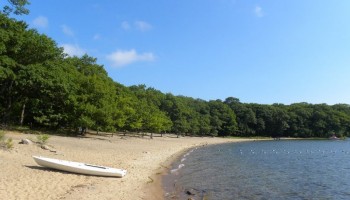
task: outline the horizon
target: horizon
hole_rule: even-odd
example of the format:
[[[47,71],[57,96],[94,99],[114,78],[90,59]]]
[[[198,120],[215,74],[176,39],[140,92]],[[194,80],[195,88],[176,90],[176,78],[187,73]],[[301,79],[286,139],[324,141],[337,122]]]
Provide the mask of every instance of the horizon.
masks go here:
[[[99,1],[46,1],[30,0],[28,16],[10,16],[25,21],[29,26],[50,37],[70,56],[81,56],[85,53],[97,59],[97,64],[103,65],[109,75],[114,81],[127,86],[144,84],[161,92],[190,97],[207,101],[235,97],[243,103],[271,104],[278,103],[287,105],[305,102],[312,104],[350,104],[350,96],[347,92],[347,87],[350,83],[348,76],[350,72],[349,64],[350,40],[349,35],[350,29],[347,25],[350,15],[346,8],[350,7],[350,2],[343,0],[334,3],[326,1],[283,1],[285,2],[224,0],[216,1],[211,0],[199,1],[199,0],[168,2],[154,0],[145,2],[133,1],[124,2],[103,0]]]

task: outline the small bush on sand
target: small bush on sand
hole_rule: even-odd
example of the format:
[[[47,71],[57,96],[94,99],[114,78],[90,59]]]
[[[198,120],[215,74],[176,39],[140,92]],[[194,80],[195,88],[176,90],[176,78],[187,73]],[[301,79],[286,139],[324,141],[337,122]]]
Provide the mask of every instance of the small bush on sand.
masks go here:
[[[12,149],[13,147],[13,142],[12,138],[8,138],[5,142],[5,148],[8,149]]]
[[[45,134],[40,134],[38,135],[37,136],[37,142],[42,145],[46,144],[48,140],[50,137],[49,135]]]
[[[5,136],[5,132],[2,130],[0,130],[0,141],[4,141]]]
[[[13,147],[13,142],[12,138],[5,139],[5,132],[1,130],[0,131],[0,147],[4,149],[12,149]]]

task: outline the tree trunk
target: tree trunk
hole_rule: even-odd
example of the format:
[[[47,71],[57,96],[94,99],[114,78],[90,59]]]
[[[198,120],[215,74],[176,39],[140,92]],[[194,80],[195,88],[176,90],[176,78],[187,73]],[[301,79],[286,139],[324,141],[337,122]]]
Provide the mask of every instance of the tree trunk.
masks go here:
[[[81,135],[85,136],[86,132],[86,127],[81,127]]]
[[[11,109],[12,105],[12,93],[11,95],[12,91],[13,82],[15,81],[11,81],[8,91],[8,103],[7,107],[8,111]]]
[[[20,121],[20,125],[23,126],[24,117],[26,104],[26,100],[23,104],[21,114]]]
[[[12,105],[12,93],[11,95],[13,83],[14,81],[12,80],[10,84],[9,84],[7,96],[7,108],[5,110],[3,117],[3,119],[2,119],[5,124],[7,123],[7,118],[8,120],[9,115]]]

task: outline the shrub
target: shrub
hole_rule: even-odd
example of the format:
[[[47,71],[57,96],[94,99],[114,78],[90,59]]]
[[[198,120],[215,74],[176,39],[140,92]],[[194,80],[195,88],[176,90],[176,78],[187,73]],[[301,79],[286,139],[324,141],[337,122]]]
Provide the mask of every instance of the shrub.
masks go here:
[[[46,144],[48,140],[50,137],[49,135],[45,134],[40,134],[38,135],[37,136],[37,142],[42,145]]]
[[[8,138],[6,141],[5,136],[5,132],[1,130],[0,131],[0,147],[6,149],[12,149],[13,147],[13,142],[12,138]]]
[[[12,138],[8,138],[5,143],[5,148],[8,149],[12,149],[13,147],[13,142]]]
[[[5,132],[2,130],[0,130],[0,141],[4,141],[5,136]]]

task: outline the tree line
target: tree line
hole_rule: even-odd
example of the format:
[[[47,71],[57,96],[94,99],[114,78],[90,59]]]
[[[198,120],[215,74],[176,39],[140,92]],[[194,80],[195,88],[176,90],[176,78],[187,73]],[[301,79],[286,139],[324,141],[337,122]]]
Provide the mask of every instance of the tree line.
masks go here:
[[[57,46],[54,40],[34,29],[29,29],[26,23],[9,17],[7,13],[0,13],[0,124],[28,126],[32,128],[63,129],[76,130],[80,127],[103,131],[123,131],[182,134],[200,136],[230,136],[317,137],[328,137],[333,133],[343,136],[348,136],[350,131],[350,106],[346,104],[339,104],[335,105],[299,103],[288,105],[279,104],[267,105],[242,103],[237,98],[229,97],[224,100],[212,100],[208,101],[182,96],[176,96],[170,93],[165,94],[158,90],[144,85],[138,85],[127,87],[111,79],[102,65],[98,64],[96,58],[86,55],[79,57],[70,57],[64,53],[62,48]]]

